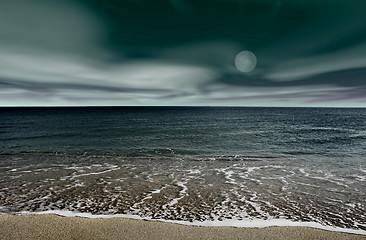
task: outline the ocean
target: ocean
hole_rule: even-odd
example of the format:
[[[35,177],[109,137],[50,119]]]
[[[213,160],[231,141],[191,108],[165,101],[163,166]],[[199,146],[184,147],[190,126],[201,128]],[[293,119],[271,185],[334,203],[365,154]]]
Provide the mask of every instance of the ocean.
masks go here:
[[[312,226],[333,230],[366,234],[366,109],[340,108],[272,108],[226,107],[90,107],[50,108],[0,108],[0,214],[27,214],[51,213],[91,217],[130,217],[201,225],[260,226],[283,225]]]

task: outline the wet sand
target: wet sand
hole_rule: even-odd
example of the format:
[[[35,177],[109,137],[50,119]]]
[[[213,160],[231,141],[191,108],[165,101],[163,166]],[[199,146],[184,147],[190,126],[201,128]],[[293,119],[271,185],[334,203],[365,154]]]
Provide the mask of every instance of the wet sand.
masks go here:
[[[92,219],[76,217],[64,217],[53,215],[25,215],[21,216],[13,215],[0,215],[0,239],[101,239],[205,239],[279,239],[283,240],[304,239],[328,239],[332,240],[343,239],[366,239],[366,235],[359,235],[328,231],[318,229],[303,227],[277,227],[255,228],[215,227],[206,227],[188,226],[170,223],[119,218],[101,219]]]

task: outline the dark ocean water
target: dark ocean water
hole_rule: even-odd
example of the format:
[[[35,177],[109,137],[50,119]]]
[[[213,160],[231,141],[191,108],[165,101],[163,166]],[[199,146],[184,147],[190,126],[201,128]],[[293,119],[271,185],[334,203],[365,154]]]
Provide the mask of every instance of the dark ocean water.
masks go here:
[[[136,107],[123,108],[0,108],[0,212],[7,213],[32,212],[64,210],[94,214],[130,214],[148,218],[191,221],[257,220],[288,219],[297,222],[313,222],[325,225],[366,231],[366,109],[286,108]]]

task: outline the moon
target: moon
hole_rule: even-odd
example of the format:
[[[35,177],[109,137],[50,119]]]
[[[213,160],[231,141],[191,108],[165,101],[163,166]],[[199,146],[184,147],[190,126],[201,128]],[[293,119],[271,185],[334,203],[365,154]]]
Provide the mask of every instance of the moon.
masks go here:
[[[250,52],[252,51],[242,51],[237,54],[235,58],[235,65],[238,70],[242,72],[249,72],[253,70],[256,66],[257,62],[257,59],[254,53]]]

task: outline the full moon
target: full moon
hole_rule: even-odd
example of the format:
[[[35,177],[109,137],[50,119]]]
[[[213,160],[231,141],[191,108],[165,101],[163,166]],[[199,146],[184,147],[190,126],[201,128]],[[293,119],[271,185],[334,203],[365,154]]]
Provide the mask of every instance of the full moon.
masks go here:
[[[257,62],[257,59],[255,55],[250,51],[242,51],[237,54],[235,58],[235,65],[238,70],[242,72],[249,72],[253,70],[256,66]]]

